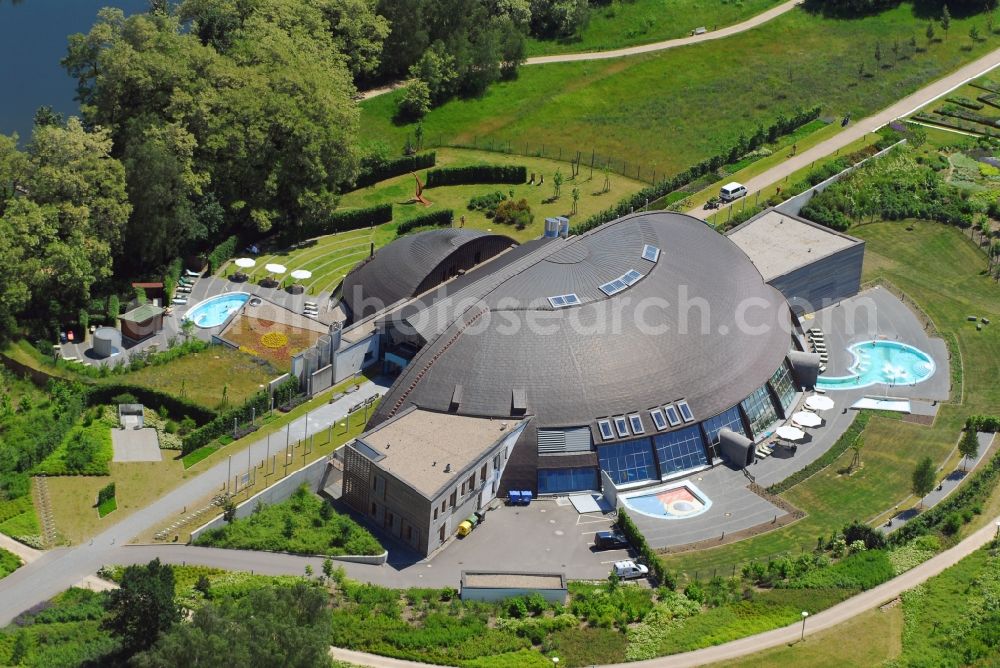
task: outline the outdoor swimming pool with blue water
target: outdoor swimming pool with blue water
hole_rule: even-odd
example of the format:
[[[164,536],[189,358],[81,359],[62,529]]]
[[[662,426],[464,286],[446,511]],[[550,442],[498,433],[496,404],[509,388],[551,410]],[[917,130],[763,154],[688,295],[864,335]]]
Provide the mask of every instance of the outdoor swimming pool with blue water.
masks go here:
[[[230,315],[238,310],[250,299],[250,295],[246,293],[235,293],[218,295],[205,300],[197,304],[186,314],[185,319],[190,320],[202,328],[211,328],[223,324]]]
[[[676,484],[630,495],[625,495],[620,497],[627,507],[641,514],[660,519],[676,520],[693,517],[701,514],[708,510],[712,504],[711,500],[692,484],[686,482],[681,484]]]
[[[850,375],[837,377],[820,377],[817,381],[817,388],[828,390],[840,390],[865,387],[882,384],[891,386],[906,385],[914,385],[930,378],[935,373],[935,363],[929,355],[910,345],[894,341],[880,341],[859,341],[848,348],[856,360],[849,369]]]

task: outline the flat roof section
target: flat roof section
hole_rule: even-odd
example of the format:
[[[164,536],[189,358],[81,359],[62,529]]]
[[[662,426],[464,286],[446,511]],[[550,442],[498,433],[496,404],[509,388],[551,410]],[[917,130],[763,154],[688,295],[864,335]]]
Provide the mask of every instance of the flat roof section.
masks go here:
[[[164,312],[163,308],[147,303],[140,306],[124,314],[118,316],[120,320],[139,323],[144,322]]]
[[[837,252],[863,242],[860,240],[798,217],[781,212],[775,209],[770,209],[736,228],[727,234],[750,258],[766,282]]]
[[[378,467],[397,477],[426,498],[433,499],[442,488],[460,481],[459,474],[514,429],[521,421],[472,417],[429,411],[413,408],[361,435],[358,440],[383,457],[377,461]]]
[[[462,586],[474,588],[544,589],[561,589],[565,587],[563,575],[555,573],[477,572],[463,571],[462,576]]]

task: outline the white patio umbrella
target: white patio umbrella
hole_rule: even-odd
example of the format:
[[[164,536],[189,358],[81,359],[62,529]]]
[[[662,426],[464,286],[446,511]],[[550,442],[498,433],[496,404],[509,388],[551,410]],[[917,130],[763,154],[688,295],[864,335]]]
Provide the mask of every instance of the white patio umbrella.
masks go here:
[[[829,397],[821,395],[814,395],[807,398],[805,404],[809,409],[820,411],[833,409],[834,405],[834,401]]]
[[[270,273],[279,275],[286,273],[287,269],[284,265],[274,263],[270,263],[265,265],[265,270]]]
[[[790,425],[783,425],[776,430],[776,435],[780,438],[791,441],[797,441],[803,439],[806,434],[802,430]]]
[[[822,423],[822,418],[817,414],[806,411],[801,411],[793,414],[791,418],[796,425],[803,427],[819,427]]]
[[[312,274],[310,270],[298,269],[291,272],[290,275],[293,279],[298,280],[305,280],[311,278]]]
[[[234,263],[239,267],[243,269],[246,269],[254,267],[256,263],[256,260],[249,258],[237,258]]]

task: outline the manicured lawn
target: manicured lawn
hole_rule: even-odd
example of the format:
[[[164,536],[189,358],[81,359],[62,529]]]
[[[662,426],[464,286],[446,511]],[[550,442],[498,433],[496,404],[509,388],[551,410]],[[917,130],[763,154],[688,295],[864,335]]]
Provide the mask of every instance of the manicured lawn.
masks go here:
[[[696,27],[705,27],[710,30],[741,22],[778,4],[782,0],[744,0],[740,2],[689,0],[630,0],[625,2],[593,4],[587,25],[578,37],[570,39],[550,40],[528,39],[527,52],[529,56],[614,49],[687,36]]]
[[[517,80],[494,85],[480,98],[453,101],[431,112],[422,122],[427,140],[470,144],[491,137],[535,150],[544,145],[589,154],[592,150],[657,172],[675,173],[729,145],[741,131],[749,133],[757,123],[768,124],[783,112],[820,103],[827,115],[838,118],[848,111],[857,119],[892,102],[997,46],[996,36],[970,46],[967,31],[973,23],[985,34],[982,17],[953,20],[949,39],[932,44],[928,51],[914,53],[908,42],[914,35],[923,49],[926,21],[914,17],[911,5],[905,4],[876,16],[852,20],[827,19],[798,9],[751,31],[733,37],[639,57],[527,67],[520,70]],[[396,94],[376,97],[362,104],[361,130],[367,137],[381,139],[401,148],[415,127],[393,125]],[[881,43],[883,68],[876,70],[874,53],[876,43]],[[894,62],[891,46],[898,40],[901,60]],[[858,77],[858,65],[864,63],[871,76]]]
[[[302,486],[285,502],[261,507],[249,516],[203,534],[196,541],[195,545],[234,549],[271,551],[310,555],[371,555],[383,553],[384,549],[372,535],[348,516],[336,513],[328,503]]]
[[[158,389],[214,409],[219,407],[222,401],[223,388],[225,388],[229,406],[241,403],[277,375],[277,371],[261,365],[248,355],[217,344],[201,352],[189,354],[161,365],[152,365],[128,374],[111,378],[109,382],[122,382]]]
[[[714,664],[718,668],[770,668],[774,666],[809,666],[813,668],[841,668],[845,666],[876,666],[899,656],[901,649],[901,635],[903,623],[902,607],[896,606],[883,612],[877,609],[863,613],[840,625],[809,637],[805,641],[775,648],[747,656],[742,659]]]
[[[80,542],[137,510],[150,504],[188,477],[179,459],[173,459],[167,454],[161,462],[110,463],[111,476],[64,476],[47,478],[47,485],[56,529],[62,539],[72,543]],[[110,482],[115,482],[117,511],[108,517],[101,517],[93,510],[98,491]]]
[[[353,266],[367,257],[372,243],[380,247],[395,238],[395,226],[390,224],[371,229],[363,229],[333,234],[300,243],[293,247],[259,257],[254,268],[247,272],[252,281],[268,277],[264,268],[267,263],[279,263],[285,265],[289,270],[304,269],[312,271],[312,278],[302,281],[309,295],[333,289]],[[228,275],[237,270],[231,262],[220,269],[219,275]],[[359,205],[345,203],[344,207]]]
[[[392,178],[369,188],[360,189],[343,196],[342,205],[346,207],[368,206],[388,202],[394,205],[392,225],[431,211],[451,208],[455,213],[455,224],[459,226],[459,216],[466,217],[465,227],[502,233],[523,241],[542,235],[545,217],[569,216],[572,206],[571,192],[575,188],[579,189],[578,213],[571,220],[582,220],[592,214],[610,207],[626,196],[639,190],[647,184],[615,174],[611,175],[611,190],[601,193],[604,175],[597,169],[591,178],[590,168],[582,165],[578,177],[570,179],[570,165],[565,162],[521,155],[460,149],[437,149],[437,166],[457,166],[475,164],[513,164],[526,166],[528,173],[545,178],[542,186],[528,185],[486,184],[440,187],[425,190],[424,194],[433,203],[430,208],[404,203],[414,195],[414,179],[409,175]],[[526,199],[534,216],[534,223],[523,230],[497,225],[482,212],[468,210],[467,205],[471,197],[499,191],[507,196],[512,189],[515,199]],[[558,201],[545,202],[555,195],[551,179],[558,169],[565,178]]]
[[[21,566],[21,561],[19,557],[8,551],[0,548],[0,578],[5,577]]]
[[[667,558],[668,566],[692,575],[731,574],[733,566],[773,554],[813,549],[819,535],[828,535],[854,519],[867,520],[909,496],[911,472],[919,459],[928,455],[936,462],[943,462],[954,446],[967,415],[994,412],[1000,403],[1000,332],[989,327],[978,333],[964,318],[972,312],[993,319],[1000,317],[1000,287],[980,273],[985,270],[985,257],[959,230],[938,224],[908,221],[896,223],[877,223],[851,229],[851,233],[867,240],[865,279],[883,276],[903,290],[929,313],[941,331],[956,335],[964,364],[964,398],[961,403],[942,404],[933,427],[873,417],[864,433],[863,468],[849,477],[837,474],[854,457],[850,451],[824,471],[782,495],[807,513],[807,517],[785,528],[722,547]]]
[[[368,257],[373,244],[376,249],[394,241],[398,224],[414,217],[443,209],[452,209],[455,213],[455,225],[460,226],[460,217],[465,216],[465,227],[507,234],[520,242],[541,236],[545,217],[569,216],[572,208],[572,189],[579,188],[578,213],[572,218],[581,220],[592,214],[610,207],[627,195],[636,192],[648,184],[612,173],[608,192],[603,192],[603,173],[582,165],[578,178],[570,179],[570,165],[563,161],[500,152],[454,148],[437,148],[437,167],[480,164],[507,164],[524,165],[528,171],[545,180],[541,186],[498,184],[486,184],[440,187],[425,190],[424,194],[433,204],[429,207],[407,203],[414,196],[415,180],[409,174],[388,179],[372,186],[345,193],[339,205],[346,209],[388,203],[393,204],[393,221],[374,228],[355,230],[323,236],[259,257],[255,266],[246,273],[254,281],[267,277],[265,264],[281,263],[290,270],[305,269],[312,272],[312,277],[301,282],[309,295],[334,290],[354,266]],[[534,215],[534,222],[523,230],[497,225],[482,212],[468,210],[467,205],[471,197],[499,191],[507,196],[512,189],[516,199],[526,198]],[[558,169],[565,178],[559,199],[550,201],[554,194],[552,178]],[[230,263],[219,269],[218,276],[233,274],[237,267]],[[422,182],[426,180],[426,170],[418,172]]]

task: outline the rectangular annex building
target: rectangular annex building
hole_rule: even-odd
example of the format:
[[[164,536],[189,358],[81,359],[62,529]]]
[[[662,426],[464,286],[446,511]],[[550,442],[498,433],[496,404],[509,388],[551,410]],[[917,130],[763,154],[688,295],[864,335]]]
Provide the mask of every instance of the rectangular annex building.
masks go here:
[[[860,287],[864,247],[864,241],[839,232],[797,216],[773,208],[765,211],[728,232],[727,236],[748,255],[761,274],[764,280],[782,293],[797,314],[810,313],[857,294]]]
[[[401,540],[423,555],[432,553],[456,531],[460,522],[476,511],[484,508],[496,497],[502,472],[526,420],[481,418],[429,411],[411,407],[360,436],[345,447],[343,489],[343,500],[385,532]]]

